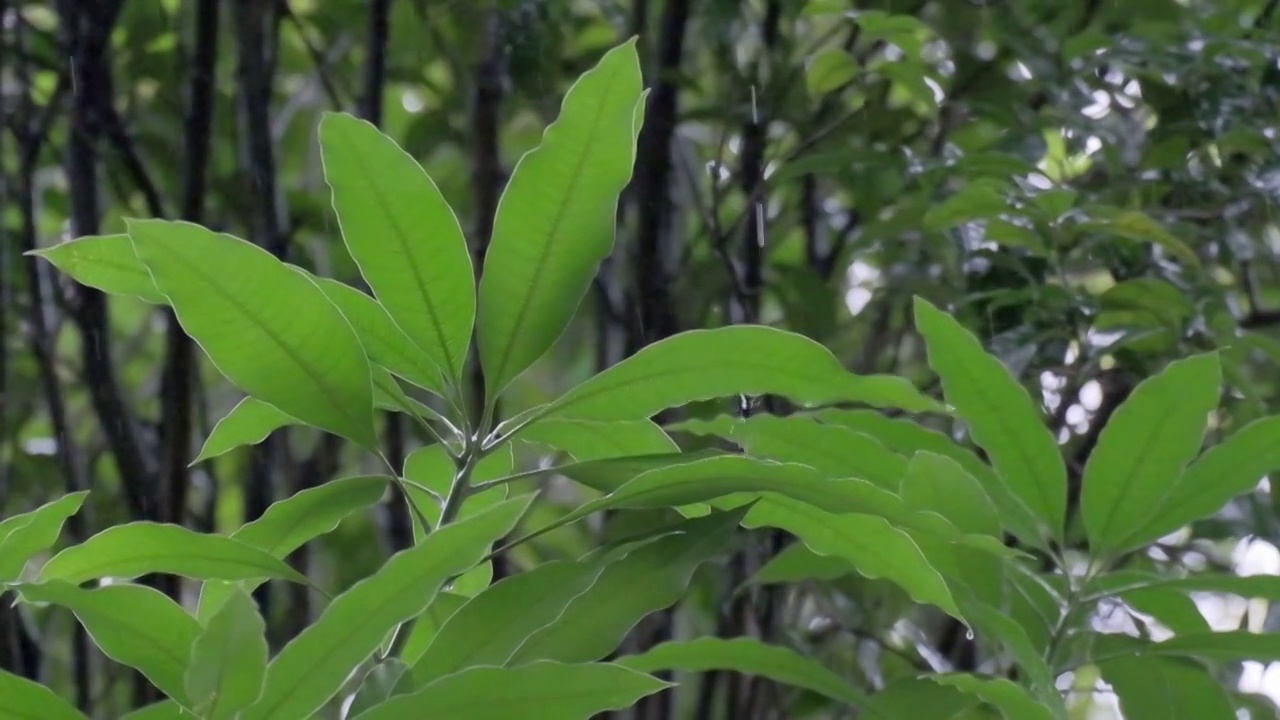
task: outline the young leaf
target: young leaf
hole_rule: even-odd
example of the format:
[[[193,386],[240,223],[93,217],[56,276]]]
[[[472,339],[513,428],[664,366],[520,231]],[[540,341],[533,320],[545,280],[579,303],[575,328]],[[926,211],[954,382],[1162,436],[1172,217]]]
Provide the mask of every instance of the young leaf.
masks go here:
[[[1233,720],[1237,715],[1220,682],[1198,664],[1178,658],[1146,657],[1108,659],[1098,664],[1104,679],[1111,685],[1119,700],[1120,707],[1126,720],[1160,720],[1184,718],[1188,720]]]
[[[524,155],[516,165],[498,206],[479,290],[478,347],[486,381],[486,394],[491,400],[553,345],[572,319],[601,261],[611,253],[614,242],[618,196],[630,179],[635,156],[642,87],[640,65],[634,39],[607,52],[595,67],[581,76],[566,93],[558,119],[547,128],[538,147]]]
[[[447,580],[471,568],[484,557],[490,544],[510,531],[531,503],[533,494],[506,501],[478,515],[437,529],[418,545],[393,556],[379,570],[332,601],[317,620],[293,639],[269,664],[262,698],[241,713],[241,720],[264,720],[289,717],[309,717],[337,693],[350,673],[379,647],[389,631],[424,611]]]
[[[129,233],[138,257],[149,268],[158,289],[168,297],[184,330],[198,343],[221,373],[249,395],[272,405],[291,416],[370,448],[378,446],[373,419],[373,394],[368,360],[351,326],[315,283],[253,244],[188,223],[153,220],[129,220]]]
[[[306,584],[306,578],[281,560],[262,550],[225,536],[199,533],[178,525],[140,521],[111,527],[76,545],[66,548],[48,561],[39,574],[40,581],[57,580],[75,583],[102,577],[132,578],[152,573],[167,573],[198,580],[238,580],[254,578],[278,578]]]
[[[199,623],[172,600],[157,590],[140,585],[117,584],[86,591],[66,582],[52,581],[36,584],[21,584],[12,586],[26,602],[50,603],[70,610],[104,654],[113,660],[136,669],[167,695],[180,701],[185,700],[184,674],[191,648],[201,630]]]
[[[752,638],[743,637],[730,639],[706,637],[692,640],[661,643],[643,654],[620,657],[616,663],[648,674],[669,669],[698,673],[716,670],[729,670],[746,675],[767,678],[779,683],[807,689],[853,706],[864,706],[867,701],[866,695],[820,663],[783,646],[769,645]]]
[[[242,589],[232,593],[208,622],[203,631],[194,642],[184,679],[187,699],[203,720],[229,720],[260,697],[268,658],[268,647],[265,635],[266,627],[253,598]]]
[[[651,676],[609,663],[566,664],[543,661],[515,668],[473,667],[443,678],[413,694],[398,696],[358,716],[355,720],[396,720],[420,716],[423,709],[429,708],[430,716],[457,720],[493,720],[518,717],[524,720],[558,720],[593,717],[598,713],[630,707],[641,698],[671,686]]]
[[[699,566],[726,551],[734,529],[743,519],[745,508],[683,522],[677,531],[638,548],[608,566],[589,589],[573,598],[556,621],[536,632],[521,644],[507,664],[515,666],[546,658],[566,662],[589,662],[601,659],[616,649],[628,631],[647,615],[674,604],[686,593],[690,577]]]
[[[169,300],[158,291],[147,268],[137,257],[128,234],[114,234],[112,235],[86,236],[27,253],[43,258],[81,284],[112,295],[136,297],[152,304],[167,305]]]
[[[1081,512],[1092,550],[1102,556],[1127,549],[1125,539],[1150,519],[1190,461],[1198,455],[1209,414],[1219,405],[1220,369],[1217,354],[1204,354],[1171,363],[1160,373],[1142,382],[1106,423],[1085,467],[1081,497]]]
[[[1126,539],[1126,547],[1137,547],[1169,534],[1194,521],[1212,515],[1234,497],[1253,490],[1267,473],[1280,468],[1280,444],[1275,441],[1280,435],[1280,416],[1259,419],[1245,426],[1208,450],[1188,467],[1159,507],[1139,530]]]
[[[987,452],[992,464],[1019,502],[1019,513],[1030,511],[1049,537],[1060,539],[1064,530],[1067,488],[1066,469],[1056,441],[1045,425],[1040,412],[1025,390],[999,361],[985,352],[978,340],[954,319],[918,296],[915,302],[916,327],[925,340],[930,365],[940,377],[946,399],[965,421],[975,442]],[[1040,542],[1040,537],[1024,538],[1028,542]]]
[[[86,716],[50,689],[38,683],[0,669],[0,717],[12,720],[88,720]]]
[[[520,432],[520,440],[546,445],[566,453],[579,462],[634,456],[679,453],[679,447],[660,426],[648,419],[628,421],[601,422],[582,420],[546,418],[532,424]]]
[[[962,532],[998,536],[1001,532],[1000,519],[992,502],[976,479],[970,475],[957,463],[949,458],[925,451],[916,454],[911,459],[901,485],[900,494],[905,504],[912,509],[935,512],[946,518]]]
[[[299,421],[269,404],[251,397],[246,397],[215,425],[197,457],[190,463],[193,465],[218,456],[243,445],[254,445],[260,443],[272,432],[280,428],[298,423]]]
[[[413,158],[370,123],[346,114],[324,113],[320,125],[320,141],[326,181],[332,189],[332,201],[346,245],[376,297],[393,320],[442,372],[455,383],[460,382],[475,318],[476,298],[470,253],[458,219],[431,178]]]
[[[333,530],[341,520],[354,512],[370,507],[382,498],[391,480],[384,476],[355,476],[335,480],[297,493],[273,504],[257,519],[241,527],[231,535],[232,539],[263,551],[275,558],[282,559],[307,542]],[[197,615],[205,624],[235,590],[236,583],[211,581],[202,586]],[[261,580],[250,579],[241,583],[247,593],[261,584]]]
[[[81,491],[65,495],[34,510],[5,519],[0,525],[0,582],[18,580],[27,562],[34,556],[49,549],[57,542],[66,521],[80,509],[89,491]]]

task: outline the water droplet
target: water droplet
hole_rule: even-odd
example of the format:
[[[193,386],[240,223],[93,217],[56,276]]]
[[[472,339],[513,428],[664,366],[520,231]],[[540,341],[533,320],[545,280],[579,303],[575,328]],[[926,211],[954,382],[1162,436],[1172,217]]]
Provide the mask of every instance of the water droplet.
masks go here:
[[[968,628],[965,635],[966,639],[970,641],[974,640],[975,635],[972,629]]]

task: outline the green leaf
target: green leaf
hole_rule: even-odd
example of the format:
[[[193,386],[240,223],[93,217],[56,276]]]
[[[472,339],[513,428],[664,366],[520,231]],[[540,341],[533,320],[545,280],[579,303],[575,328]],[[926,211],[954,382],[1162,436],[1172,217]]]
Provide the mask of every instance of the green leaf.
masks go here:
[[[454,593],[441,591],[425,612],[418,616],[414,621],[413,626],[400,651],[400,659],[411,667],[424,655],[435,642],[444,625],[472,598]],[[528,573],[519,573],[520,578]]]
[[[1254,490],[1267,473],[1280,468],[1280,444],[1275,441],[1280,435],[1280,415],[1257,420],[1245,426],[1208,450],[1185,470],[1161,505],[1128,540],[1130,547],[1145,544],[1171,533],[1194,521],[1214,514],[1234,497]]]
[[[383,497],[392,478],[382,476],[355,476],[333,480],[322,485],[304,490],[273,504],[257,519],[241,527],[231,535],[232,539],[263,551],[281,560],[307,542],[334,529],[342,519],[355,512],[372,506]],[[209,581],[202,586],[197,616],[206,623],[236,589],[236,582]],[[261,585],[262,580],[248,579],[240,583],[247,592]]]
[[[952,687],[935,683],[926,678],[905,678],[890,684],[883,690],[873,696],[867,710],[875,717],[884,720],[905,720],[909,718],[928,718],[932,720],[1000,720],[1003,714],[991,707],[979,698]]]
[[[1088,602],[1115,595],[1124,596],[1131,592],[1154,588],[1171,588],[1183,593],[1204,592],[1231,594],[1247,599],[1257,598],[1280,599],[1280,576],[1264,575],[1245,576],[1217,573],[1196,573],[1181,577],[1173,577],[1164,574],[1136,571],[1118,571],[1099,576],[1086,586],[1080,602]]]
[[[924,451],[911,458],[901,485],[900,494],[905,504],[912,509],[935,512],[947,519],[961,532],[988,535],[999,537],[1001,533],[1000,519],[992,502],[976,479],[959,464],[950,458]]]
[[[474,667],[441,679],[414,694],[399,696],[359,716],[357,720],[398,720],[416,716],[429,707],[432,716],[454,720],[500,720],[516,717],[526,720],[558,720],[593,717],[598,713],[630,707],[641,698],[659,691],[671,685],[650,676],[610,663],[565,664],[543,661],[514,668]]]
[[[1173,636],[1161,642],[1147,642],[1126,635],[1094,634],[1082,637],[1083,644],[1089,649],[1092,660],[1098,663],[1115,658],[1140,656],[1145,657],[1187,657],[1218,662],[1253,660],[1265,663],[1280,661],[1280,637],[1272,633],[1259,634],[1241,630],[1237,631],[1189,632]]]
[[[571,321],[601,261],[613,251],[618,196],[631,178],[643,108],[641,70],[634,39],[608,51],[594,68],[581,76],[565,94],[559,117],[546,130],[539,146],[523,156],[515,167],[498,206],[479,290],[479,324],[477,340],[490,402],[554,344]]]
[[[0,670],[0,716],[9,720],[88,720],[86,716],[50,689],[34,681]]]
[[[647,615],[676,603],[686,593],[690,579],[697,567],[726,551],[733,533],[746,512],[744,508],[687,521],[676,527],[677,531],[638,548],[607,566],[590,588],[573,598],[558,619],[530,636],[508,661],[508,665],[521,665],[543,658],[565,662],[591,662],[605,657],[617,648],[629,630]]]
[[[220,372],[249,395],[273,405],[286,414],[369,447],[377,447],[369,363],[350,324],[312,280],[251,243],[189,223],[152,220],[128,220],[129,233],[139,258],[149,268],[159,290],[168,296],[182,328],[200,345]]]
[[[648,418],[665,409],[697,401],[745,394],[752,395],[771,394],[783,396],[802,406],[846,401],[918,412],[939,411],[940,406],[913,387],[907,380],[892,376],[860,376],[849,373],[827,348],[803,336],[763,326],[738,325],[684,332],[648,346],[562,395],[542,411],[546,416],[601,420],[632,420]]]
[[[472,666],[505,664],[521,644],[537,631],[559,618],[571,600],[589,588],[604,570],[604,565],[583,562],[559,561],[541,565],[531,570],[504,578],[478,594],[451,616],[441,627],[434,640],[413,666],[414,682],[420,686],[444,676]]]
[[[1124,602],[1134,610],[1150,616],[1174,633],[1205,632],[1212,630],[1195,601],[1175,587],[1165,585],[1131,590],[1123,594]]]
[[[246,397],[217,423],[206,440],[198,456],[192,461],[192,465],[214,458],[238,447],[259,444],[272,432],[280,428],[298,423],[299,421],[269,404],[251,397]]]
[[[288,717],[309,717],[337,693],[350,673],[380,646],[389,631],[424,611],[447,580],[471,568],[485,556],[490,543],[510,532],[534,498],[533,494],[506,501],[475,516],[437,529],[418,545],[393,556],[374,574],[359,582],[331,602],[318,619],[287,644],[268,666],[263,697],[242,713],[241,720],[264,720]]]
[[[245,590],[237,590],[229,596],[222,606],[209,620],[202,633],[194,642],[185,676],[186,698],[203,720],[218,720],[234,718],[239,711],[256,701],[261,695],[268,657],[265,623],[259,613],[255,600]]]
[[[66,521],[80,509],[89,491],[81,491],[65,495],[34,510],[7,518],[0,525],[0,583],[19,579],[28,561],[36,555],[48,550],[57,542]]]
[[[1198,268],[1201,264],[1197,255],[1188,245],[1168,232],[1162,225],[1145,213],[1135,210],[1125,210],[1111,217],[1109,213],[1098,211],[1103,217],[1085,225],[1095,229],[1109,231],[1122,238],[1140,242],[1150,242],[1159,246],[1190,267]]]
[[[915,301],[916,327],[925,339],[929,363],[941,379],[946,399],[966,422],[973,440],[986,451],[994,467],[1018,502],[1011,509],[1024,517],[1029,511],[1043,533],[1060,540],[1064,529],[1067,490],[1066,469],[1056,441],[1045,425],[1041,413],[1027,392],[998,360],[985,352],[978,340],[951,317],[918,296]],[[1043,537],[1023,537],[1023,541],[1040,543]]]
[[[1105,425],[1085,467],[1080,509],[1093,552],[1103,557],[1133,547],[1125,539],[1150,519],[1191,460],[1199,453],[1209,414],[1219,405],[1220,369],[1217,354],[1204,354],[1171,363],[1160,373],[1140,383]]]
[[[132,578],[153,573],[167,573],[197,580],[238,580],[254,578],[278,578],[306,584],[307,579],[281,560],[258,548],[225,536],[199,533],[178,525],[140,521],[111,527],[76,545],[66,548],[48,561],[39,575],[40,581],[55,580],[78,583],[97,578]]]
[[[1103,678],[1111,685],[1119,700],[1120,706],[1126,720],[1233,720],[1237,715],[1220,682],[1199,665],[1182,659],[1154,657],[1136,657],[1132,658],[1116,658],[1099,663]]]
[[[925,215],[924,222],[926,228],[935,231],[940,231],[977,220],[995,218],[1008,211],[1009,205],[1002,193],[1002,185],[992,181],[975,181],[933,208]]]
[[[811,96],[819,98],[845,85],[858,76],[859,65],[849,53],[838,49],[829,49],[815,55],[807,62],[805,70],[806,87]]]
[[[855,571],[846,559],[833,556],[818,554],[801,542],[791,544],[774,556],[748,580],[746,584],[787,584],[813,580],[827,581],[837,579]]]
[[[346,712],[345,717],[352,718],[358,717],[365,712],[384,703],[392,697],[398,684],[408,669],[405,663],[396,658],[388,658],[372,666],[364,675],[359,688]]]
[[[122,716],[119,720],[188,720],[197,717],[171,700],[151,704]]]
[[[372,297],[343,283],[328,278],[314,278],[320,288],[351,324],[371,361],[409,382],[433,392],[442,397],[448,397],[439,369],[394,321],[383,306]]]
[[[579,462],[633,456],[678,453],[680,448],[661,427],[649,420],[602,422],[582,420],[546,418],[532,424],[521,431],[520,440],[546,445],[566,453]]]
[[[136,297],[152,304],[167,305],[169,300],[158,291],[147,268],[137,257],[128,234],[115,234],[111,235],[86,236],[60,243],[52,247],[26,253],[43,258],[81,284],[112,295]]]
[[[474,272],[467,243],[457,218],[431,178],[413,158],[370,123],[346,114],[324,113],[320,125],[320,141],[326,181],[332,189],[332,201],[345,242],[360,271],[386,312],[426,355],[454,384],[461,381],[476,312]]]
[[[152,588],[133,584],[118,584],[85,590],[63,581],[51,581],[38,584],[21,584],[12,586],[26,602],[49,603],[69,609],[84,627],[90,637],[108,658],[136,669],[167,695],[181,701],[185,699],[184,675],[192,646],[201,631],[199,623],[166,595]]]
[[[699,673],[716,670],[728,670],[747,675],[767,678],[779,683],[809,690],[853,706],[864,706],[867,701],[866,695],[829,669],[789,648],[766,644],[752,638],[743,637],[730,639],[707,637],[687,641],[665,642],[639,655],[624,656],[618,660],[618,664],[646,673],[673,670]]]
[[[972,695],[1001,710],[1006,718],[1021,720],[1054,720],[1054,713],[1034,698],[1022,687],[1004,678],[985,677],[964,673],[928,674],[927,679],[938,684],[959,689],[967,694]]]

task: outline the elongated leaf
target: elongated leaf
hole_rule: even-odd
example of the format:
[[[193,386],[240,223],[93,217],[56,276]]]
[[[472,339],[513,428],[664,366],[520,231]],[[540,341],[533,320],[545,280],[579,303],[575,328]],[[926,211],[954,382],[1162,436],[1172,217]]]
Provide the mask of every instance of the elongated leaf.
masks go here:
[[[804,463],[820,471],[824,476],[834,478],[859,477],[886,489],[896,490],[907,468],[907,459],[892,451],[873,437],[838,425],[820,423],[809,417],[797,415],[782,417],[770,415],[757,415],[744,420],[721,416],[709,421],[692,421],[680,424],[679,429],[702,434],[712,434],[738,444],[751,455],[786,462]]]
[[[683,522],[676,532],[639,547],[608,566],[589,589],[573,598],[556,621],[536,632],[521,644],[507,664],[514,666],[545,658],[565,662],[586,662],[599,660],[615,650],[628,631],[648,614],[674,604],[685,594],[691,576],[697,567],[726,551],[733,530],[747,511],[743,508]]]
[[[684,332],[648,346],[562,395],[543,411],[547,416],[602,420],[631,420],[648,418],[663,410],[696,401],[739,395],[776,394],[805,406],[843,401],[860,402],[879,407],[896,407],[915,412],[938,411],[942,408],[902,378],[887,376],[860,376],[849,373],[828,349],[804,336],[762,326],[740,325]]]
[[[927,718],[941,720],[1010,720],[978,698],[951,687],[935,683],[926,678],[903,678],[892,683],[872,697],[872,702],[867,709],[872,716],[880,720],[905,720],[909,718]]]
[[[232,539],[263,551],[276,558],[282,559],[307,542],[333,530],[344,517],[379,502],[392,479],[384,476],[355,476],[335,480],[297,493],[273,504],[257,519],[243,526],[232,535]],[[206,623],[235,590],[236,582],[208,581],[202,587],[197,616]],[[253,591],[263,580],[247,579],[240,583],[246,591]]]
[[[1192,598],[1175,587],[1155,587],[1135,589],[1123,594],[1125,604],[1136,611],[1150,616],[1174,633],[1201,632],[1211,631],[1211,627],[1196,603]]]
[[[244,399],[217,423],[206,440],[199,454],[190,464],[194,465],[217,456],[244,445],[254,445],[260,443],[272,432],[282,427],[300,423],[296,419],[263,401],[249,397]]]
[[[347,710],[347,717],[354,718],[390,699],[395,693],[397,686],[408,670],[406,664],[396,658],[387,658],[369,669],[362,679],[360,686]]]
[[[1256,488],[1266,473],[1280,468],[1280,444],[1275,441],[1280,435],[1280,416],[1260,419],[1247,425],[1207,451],[1186,469],[1164,501],[1139,530],[1126,539],[1125,545],[1135,547],[1154,541],[1196,520],[1212,515],[1233,498]]]
[[[833,580],[854,572],[854,568],[844,558],[819,554],[815,552],[802,543],[793,543],[774,556],[748,580],[748,584],[785,584],[801,582],[808,580]]]
[[[448,579],[469,569],[481,560],[490,544],[510,531],[531,503],[533,494],[504,502],[480,514],[436,530],[421,543],[392,557],[378,571],[333,600],[313,624],[296,637],[269,663],[263,697],[242,713],[241,720],[263,720],[287,717],[309,717],[339,691],[347,676],[379,646],[389,631],[425,610]]]
[[[668,670],[699,672],[726,670],[769,679],[779,683],[807,689],[853,706],[863,706],[867,701],[867,696],[825,666],[786,647],[766,644],[752,638],[727,639],[707,637],[693,640],[661,643],[644,654],[620,657],[618,664],[646,673]]]
[[[166,595],[149,587],[129,584],[117,584],[86,591],[61,580],[35,584],[22,584],[12,586],[25,601],[58,605],[71,611],[105,655],[115,661],[137,669],[158,688],[173,698],[185,700],[184,674],[191,648],[201,630],[199,623]]]
[[[1056,441],[1045,425],[1040,412],[1025,390],[999,361],[985,352],[978,340],[951,317],[920,297],[915,300],[916,329],[924,336],[930,365],[940,377],[946,399],[966,422],[974,441],[986,451],[993,465],[1020,504],[1031,510],[1046,536],[1060,539],[1064,530],[1067,480],[1065,466]],[[1041,538],[1024,538],[1028,542],[1039,542]]]
[[[167,305],[169,300],[158,291],[147,268],[137,257],[128,234],[114,234],[82,237],[28,253],[43,258],[81,284],[112,295],[136,297],[152,304]]]
[[[34,681],[0,670],[0,716],[9,720],[87,720],[86,716],[50,689]]]
[[[478,594],[449,618],[413,668],[414,681],[419,686],[471,666],[505,664],[525,639],[558,618],[572,599],[588,589],[605,568],[601,564],[561,561],[542,565],[532,570],[505,578]]]
[[[503,720],[516,717],[529,720],[562,720],[592,717],[601,712],[627,708],[643,697],[661,690],[671,685],[651,676],[610,663],[565,664],[543,661],[514,668],[476,667],[442,678],[416,693],[397,697],[359,716],[357,720],[402,720],[429,708],[432,716],[457,720]]]
[[[1166,588],[1185,593],[1204,592],[1231,594],[1246,598],[1280,599],[1280,576],[1266,575],[1243,576],[1217,573],[1196,573],[1183,577],[1174,577],[1156,573],[1136,571],[1120,571],[1099,576],[1085,588],[1081,601],[1088,602],[1110,596],[1124,596],[1131,592],[1154,588]]]
[[[27,562],[34,556],[49,549],[57,542],[66,521],[80,509],[89,491],[81,491],[65,495],[34,510],[5,519],[0,525],[0,582],[15,580],[19,578]]]
[[[377,447],[373,418],[373,399],[369,363],[351,326],[315,283],[253,244],[188,223],[151,220],[129,220],[129,233],[138,257],[149,268],[158,289],[168,297],[184,330],[199,344],[219,371],[247,394],[272,405],[291,416],[369,447]]]
[[[1126,720],[1233,720],[1237,715],[1222,685],[1202,667],[1192,662],[1176,658],[1147,657],[1143,658],[1116,658],[1099,664],[1104,679],[1113,686]]]
[[[199,580],[238,580],[254,578],[274,578],[306,583],[306,578],[281,560],[262,550],[226,536],[198,533],[182,526],[142,521],[111,527],[77,545],[67,548],[48,561],[40,573],[40,581],[60,580],[75,583],[102,577],[131,578],[153,573],[167,573]]]
[[[633,39],[606,53],[596,67],[582,75],[566,93],[558,119],[547,128],[539,146],[520,158],[498,205],[480,287],[478,345],[489,399],[496,398],[506,386],[550,348],[570,323],[601,261],[613,251],[618,196],[631,177],[640,125],[642,84],[640,64]]]
[[[957,463],[949,458],[924,451],[913,456],[903,479],[900,493],[907,506],[918,510],[933,511],[946,518],[962,532],[999,536],[1001,531],[1000,519],[992,502],[976,479],[970,475]]]
[[[680,449],[661,427],[649,420],[602,422],[583,420],[549,418],[535,422],[520,433],[520,440],[546,445],[566,453],[579,462],[634,456],[676,453]]]
[[[169,699],[158,703],[154,703],[129,713],[121,717],[120,720],[190,720],[196,716],[185,710],[178,704]]]
[[[1271,633],[1257,634],[1246,631],[1229,631],[1225,632],[1191,632],[1178,635],[1157,643],[1123,644],[1118,643],[1114,646],[1108,643],[1119,639],[1104,636],[1095,644],[1098,659],[1139,654],[1150,656],[1194,657],[1214,661],[1232,661],[1255,660],[1266,663],[1280,661],[1280,636]]]
[[[981,677],[973,674],[961,673],[929,674],[928,679],[938,684],[956,688],[981,699],[992,706],[1000,709],[1006,718],[1016,718],[1020,720],[1055,720],[1054,712],[1034,698],[1023,688],[1004,678]]]
[[[230,595],[219,610],[211,617],[200,636],[194,642],[184,679],[187,699],[204,720],[218,720],[235,717],[237,712],[253,703],[261,696],[268,655],[265,623],[259,613],[255,600],[246,591],[238,590]]]
[[[1150,520],[1189,463],[1199,452],[1209,415],[1219,404],[1220,367],[1216,354],[1204,354],[1171,363],[1159,374],[1142,382],[1105,425],[1085,468],[1081,498],[1081,512],[1093,552],[1103,555],[1127,549],[1124,539]]]
[[[326,180],[331,187],[333,203],[345,243],[368,284],[386,312],[440,370],[455,383],[460,381],[476,313],[476,298],[470,254],[460,224],[444,197],[420,164],[370,123],[346,114],[326,113],[321,119],[320,138]]]
[[[404,663],[412,668],[434,643],[444,625],[472,598],[454,593],[441,591],[436,596],[429,608],[415,619],[413,626],[401,649],[400,658]],[[522,576],[528,573],[521,573],[516,576]]]

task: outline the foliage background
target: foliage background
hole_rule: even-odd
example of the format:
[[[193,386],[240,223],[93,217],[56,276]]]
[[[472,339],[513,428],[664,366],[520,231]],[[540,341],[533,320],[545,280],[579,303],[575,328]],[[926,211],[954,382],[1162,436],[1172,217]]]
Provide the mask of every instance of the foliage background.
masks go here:
[[[0,337],[0,515],[27,510],[66,490],[93,487],[89,509],[69,528],[74,538],[127,519],[154,519],[214,531],[257,516],[274,498],[370,467],[337,440],[296,429],[276,433],[264,444],[188,467],[212,424],[239,400],[163,311],[76,286],[24,251],[82,235],[123,230],[123,217],[185,218],[237,234],[321,275],[352,281],[357,272],[339,242],[316,147],[320,112],[350,110],[380,125],[426,167],[460,215],[479,258],[504,178],[553,117],[566,86],[618,41],[638,34],[650,96],[635,175],[619,210],[618,251],[601,271],[569,334],[514,389],[512,408],[543,402],[602,368],[678,330],[743,322],[773,323],[823,341],[856,373],[899,373],[936,392],[910,317],[913,294],[950,308],[1027,385],[1042,395],[1078,490],[1080,470],[1110,415],[1141,379],[1190,352],[1220,349],[1227,391],[1211,432],[1218,437],[1274,410],[1280,346],[1270,328],[1280,323],[1279,230],[1272,211],[1280,191],[1280,21],[1274,0],[1007,1],[555,0],[448,1],[169,0],[0,2]],[[686,622],[728,635],[752,632],[832,657],[869,687],[915,667],[966,669],[975,652],[959,623],[931,624],[853,580],[826,595],[795,586],[785,613],[769,611],[777,598],[762,590],[730,603],[704,593],[642,625],[629,642],[642,648]],[[43,675],[70,696],[92,696],[121,709],[152,691],[89,650],[61,613],[25,625],[7,604],[0,608],[0,666]],[[1161,572],[1216,567],[1280,575],[1275,498],[1266,482],[1216,516],[1164,541],[1152,555]],[[349,522],[290,561],[324,585],[345,588],[412,539],[407,518],[391,507],[375,518]],[[258,595],[277,646],[315,614],[317,598],[274,583]],[[1195,602],[1215,626],[1273,630],[1269,603],[1203,593]],[[1113,717],[1114,697],[1092,678],[1064,678],[1077,717]],[[592,545],[597,527],[558,532],[532,553],[503,558],[515,568]],[[389,416],[383,429],[386,455],[399,461],[426,441]],[[1272,666],[1245,664],[1237,685],[1280,696]],[[1118,631],[1150,619],[1121,605],[1095,619]],[[549,449],[521,444],[521,464],[548,462]],[[732,569],[744,580],[764,559],[748,553]],[[640,707],[640,718],[673,712],[665,705]]]

